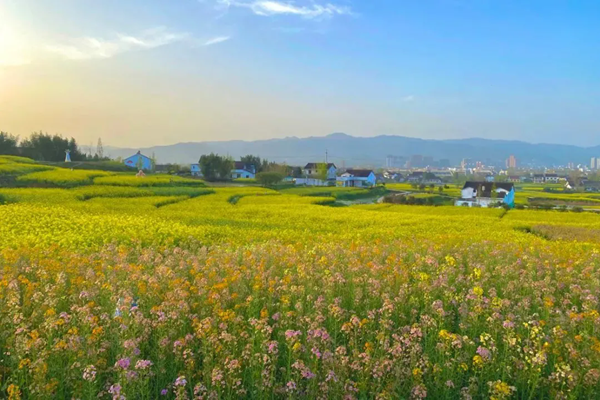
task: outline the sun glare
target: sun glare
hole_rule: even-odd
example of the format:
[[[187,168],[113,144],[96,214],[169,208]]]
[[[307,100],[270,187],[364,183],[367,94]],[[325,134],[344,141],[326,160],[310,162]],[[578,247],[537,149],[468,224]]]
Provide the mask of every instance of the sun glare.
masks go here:
[[[23,38],[10,24],[7,17],[1,14],[0,15],[0,66],[10,66],[21,65],[29,63],[29,59],[25,53],[26,44]]]

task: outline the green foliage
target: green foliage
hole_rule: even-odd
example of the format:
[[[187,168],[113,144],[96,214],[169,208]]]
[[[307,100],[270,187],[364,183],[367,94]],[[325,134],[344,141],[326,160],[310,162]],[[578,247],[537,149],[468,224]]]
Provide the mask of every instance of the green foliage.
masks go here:
[[[272,186],[277,184],[283,181],[284,177],[282,174],[275,172],[261,172],[256,175],[256,181],[260,184],[264,186]]]
[[[65,150],[70,149],[71,161],[78,161],[85,160],[86,156],[80,150],[74,138],[66,139],[59,135],[51,135],[40,132],[34,133],[28,138],[22,141],[21,146],[21,154],[32,159],[43,161],[53,161],[57,162],[65,160]]]
[[[18,138],[15,136],[5,132],[0,132],[0,154],[7,155],[19,155],[18,142]]]
[[[265,168],[264,167],[269,164],[267,160],[261,160],[261,158],[257,156],[251,155],[247,155],[240,158],[240,161],[247,165],[251,165],[255,167],[255,169],[256,173],[263,172]]]
[[[234,166],[233,160],[229,157],[223,157],[213,153],[206,155],[202,155],[199,160],[199,165],[205,179],[209,181],[224,180],[230,180],[232,170]]]

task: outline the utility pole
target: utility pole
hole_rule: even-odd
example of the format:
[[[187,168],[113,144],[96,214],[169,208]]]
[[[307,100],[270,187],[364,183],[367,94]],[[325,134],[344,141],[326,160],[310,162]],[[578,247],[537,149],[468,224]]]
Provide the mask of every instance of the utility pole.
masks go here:
[[[326,157],[326,162],[328,165],[328,152],[327,148],[325,153]]]

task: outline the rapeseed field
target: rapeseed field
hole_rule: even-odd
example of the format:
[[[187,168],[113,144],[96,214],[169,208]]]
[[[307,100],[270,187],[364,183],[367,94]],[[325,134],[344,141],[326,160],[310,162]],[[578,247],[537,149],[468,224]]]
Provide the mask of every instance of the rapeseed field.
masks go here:
[[[256,187],[204,187],[157,179],[155,184],[136,184],[132,176],[89,177],[86,185],[69,188],[0,188],[0,273],[0,397],[15,399],[73,399],[334,398],[483,398],[600,398],[600,247],[595,236],[572,233],[600,231],[600,215],[548,211],[476,209],[379,204],[328,208],[334,198],[304,191],[278,191]]]

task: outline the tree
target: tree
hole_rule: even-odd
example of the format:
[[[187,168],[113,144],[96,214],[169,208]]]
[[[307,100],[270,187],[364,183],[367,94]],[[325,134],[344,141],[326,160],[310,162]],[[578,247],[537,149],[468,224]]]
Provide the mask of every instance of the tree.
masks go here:
[[[255,170],[256,173],[264,171],[264,167],[263,163],[267,163],[268,164],[267,160],[261,160],[261,158],[257,156],[251,155],[247,155],[240,158],[240,161],[245,164],[254,166]]]
[[[104,158],[104,152],[102,140],[101,138],[98,138],[97,146],[96,150],[96,154],[100,160]]]
[[[206,155],[202,155],[199,160],[200,168],[205,179],[209,181],[222,180],[226,180],[230,179],[231,174],[234,164],[232,159],[228,157],[223,157],[213,153]]]
[[[421,191],[425,190],[426,187],[425,184],[421,183],[419,186],[419,190],[423,190]]]
[[[302,168],[300,167],[293,167],[291,173],[292,177],[297,178],[302,178],[303,174]]]
[[[432,182],[429,186],[431,192],[433,192],[433,191],[435,187],[435,186]]]
[[[495,182],[493,185],[492,183],[491,194],[491,198],[493,199],[497,199],[498,197],[497,188]]]
[[[70,150],[71,158],[72,161],[81,161],[87,159],[86,155],[82,153],[74,138],[66,139],[59,135],[51,135],[40,132],[36,133],[34,132],[30,137],[21,143],[21,151],[22,155],[36,160],[60,162],[64,160],[65,156],[65,150]]]
[[[157,160],[154,152],[153,151],[151,158],[151,171],[154,172],[156,168],[156,166]]]
[[[19,155],[18,142],[18,137],[5,132],[0,132],[0,154],[7,155]]]
[[[326,163],[319,163],[318,165],[317,163],[316,175],[317,179],[323,180],[327,180],[328,178],[328,164]]]
[[[264,186],[271,186],[275,185],[280,182],[284,179],[284,175],[281,174],[277,172],[261,172],[256,175],[256,179],[258,183]]]

